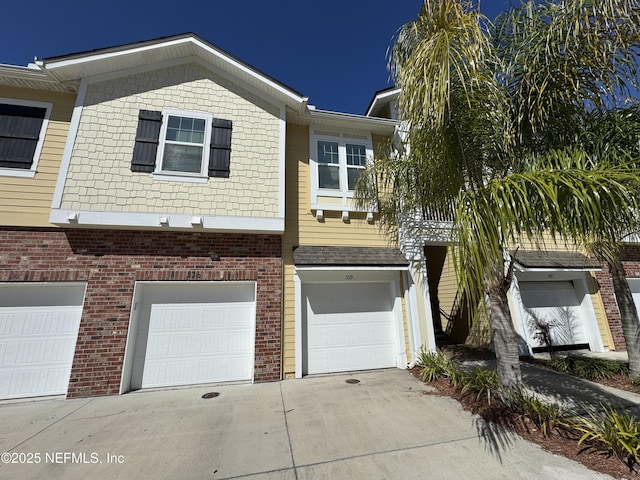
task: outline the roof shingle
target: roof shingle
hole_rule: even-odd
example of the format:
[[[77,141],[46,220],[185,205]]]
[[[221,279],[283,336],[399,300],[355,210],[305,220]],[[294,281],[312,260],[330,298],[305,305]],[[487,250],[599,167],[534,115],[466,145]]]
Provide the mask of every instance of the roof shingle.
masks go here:
[[[306,265],[311,266],[331,265],[336,266],[399,266],[406,267],[409,263],[399,249],[372,247],[337,247],[315,246],[301,246],[294,249],[293,255],[295,265],[300,266]]]

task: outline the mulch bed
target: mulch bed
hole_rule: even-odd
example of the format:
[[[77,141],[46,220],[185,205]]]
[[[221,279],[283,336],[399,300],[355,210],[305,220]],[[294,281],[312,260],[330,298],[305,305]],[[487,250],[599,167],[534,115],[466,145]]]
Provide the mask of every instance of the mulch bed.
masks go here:
[[[472,392],[463,393],[452,385],[446,378],[427,383],[437,390],[431,394],[447,396],[458,401],[465,410],[481,417],[487,422],[505,427],[524,439],[537,444],[546,451],[569,458],[582,464],[591,470],[607,474],[618,479],[640,478],[638,474],[632,472],[615,457],[606,455],[585,449],[585,445],[578,445],[578,437],[572,432],[560,427],[555,427],[545,435],[531,420],[512,411],[495,398],[489,404],[484,396],[478,399],[476,394]],[[472,359],[482,359],[491,358],[491,352],[469,349],[465,347],[448,347],[447,351],[455,360]],[[409,371],[420,380],[420,369],[416,367]],[[611,385],[621,389],[619,382]],[[632,384],[632,388],[638,388]]]

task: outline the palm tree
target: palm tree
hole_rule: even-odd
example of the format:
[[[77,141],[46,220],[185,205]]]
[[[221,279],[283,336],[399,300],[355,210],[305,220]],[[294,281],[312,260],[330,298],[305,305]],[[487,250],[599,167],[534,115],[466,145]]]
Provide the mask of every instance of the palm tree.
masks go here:
[[[378,159],[358,184],[359,195],[365,203],[376,197],[384,224],[391,225],[412,214],[428,219],[431,212],[452,213],[451,241],[459,283],[472,312],[488,299],[493,343],[498,363],[498,377],[503,388],[511,389],[521,382],[516,336],[507,301],[514,264],[508,250],[522,238],[543,246],[545,234],[560,242],[583,245],[616,241],[634,225],[639,178],[634,163],[605,161],[581,148],[576,140],[583,117],[596,110],[613,106],[612,91],[629,94],[635,79],[640,22],[638,2],[626,0],[590,2],[585,0],[527,2],[491,23],[479,13],[478,4],[470,0],[425,0],[417,19],[402,26],[391,48],[390,69],[400,89],[400,111],[406,126],[401,153]]]
[[[621,160],[623,162],[640,162],[640,104],[625,108],[615,108],[602,112],[593,112],[584,119],[580,129],[581,133],[579,138],[582,148],[601,159]],[[621,319],[623,332],[629,360],[630,376],[640,379],[640,322],[637,309],[628,283],[626,279],[626,274],[621,255],[623,247],[619,241],[608,245],[602,243],[593,245],[592,250],[601,260],[607,264],[610,274]]]

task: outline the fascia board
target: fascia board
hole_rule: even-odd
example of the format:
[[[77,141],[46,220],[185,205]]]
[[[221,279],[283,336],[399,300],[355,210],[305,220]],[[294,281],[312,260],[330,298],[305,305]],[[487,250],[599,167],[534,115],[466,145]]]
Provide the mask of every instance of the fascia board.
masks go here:
[[[367,130],[377,134],[393,135],[400,124],[398,121],[345,113],[313,109],[308,109],[308,114],[311,120],[310,124],[313,126],[322,126],[333,125],[339,128],[343,128]]]
[[[287,104],[299,107],[306,104],[307,98],[223,51],[193,36],[165,40],[161,42],[147,43],[137,46],[125,46],[95,51],[80,55],[72,55],[43,60],[43,67],[57,77],[60,81],[77,80],[77,67],[83,66],[85,72],[82,76],[96,76],[112,72],[116,59],[130,58],[128,67],[132,68],[144,64],[138,60],[145,55],[155,51],[166,50],[170,58],[172,47],[192,47],[190,55],[199,57],[205,62],[211,63],[218,68],[228,71],[231,75],[240,76],[245,75],[252,79],[265,90],[271,89],[281,95]],[[173,58],[188,57],[181,53],[176,53]],[[122,68],[119,64],[118,69]]]

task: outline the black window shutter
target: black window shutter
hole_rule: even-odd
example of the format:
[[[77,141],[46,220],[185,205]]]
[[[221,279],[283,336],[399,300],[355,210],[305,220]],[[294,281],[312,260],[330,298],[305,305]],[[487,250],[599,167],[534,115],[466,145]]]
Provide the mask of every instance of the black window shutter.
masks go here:
[[[162,113],[158,111],[140,110],[139,113],[137,130],[131,166],[131,171],[138,172],[154,172],[160,131],[162,120]]]
[[[212,127],[209,162],[208,173],[209,177],[216,177],[229,178],[230,172],[230,162],[231,142],[232,122],[228,120],[214,118],[212,121]]]
[[[34,158],[35,152],[40,136],[43,122],[46,112],[46,108],[24,106],[20,105],[0,104],[0,168],[11,168],[30,169]]]

